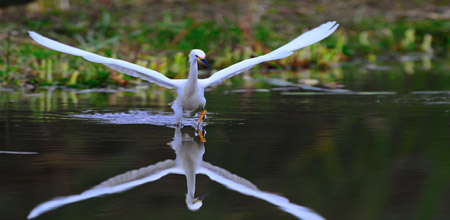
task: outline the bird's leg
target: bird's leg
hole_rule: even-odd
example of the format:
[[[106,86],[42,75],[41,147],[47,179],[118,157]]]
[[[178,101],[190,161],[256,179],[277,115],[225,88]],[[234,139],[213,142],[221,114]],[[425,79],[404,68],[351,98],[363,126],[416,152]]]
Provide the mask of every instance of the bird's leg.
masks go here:
[[[202,108],[202,109],[198,123],[199,126],[200,124],[201,123],[203,118],[204,118],[207,111],[206,110]]]
[[[198,129],[198,132],[200,140],[201,143],[205,143],[206,141],[205,137],[204,136],[202,131],[200,130],[202,129]]]
[[[175,114],[174,114],[176,122],[177,127],[178,126],[182,126],[181,122],[183,114],[183,110],[181,106],[179,105],[177,101],[174,101],[172,105],[171,106],[172,110],[173,109]]]

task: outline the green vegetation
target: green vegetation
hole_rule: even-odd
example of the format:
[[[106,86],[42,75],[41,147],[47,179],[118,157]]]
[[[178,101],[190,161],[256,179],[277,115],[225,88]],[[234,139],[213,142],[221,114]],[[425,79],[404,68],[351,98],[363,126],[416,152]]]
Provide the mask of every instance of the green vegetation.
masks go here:
[[[140,80],[123,75],[98,64],[92,64],[82,59],[50,50],[35,44],[26,34],[26,30],[32,30],[59,41],[103,55],[123,59],[160,72],[171,78],[185,78],[188,72],[187,53],[194,48],[200,48],[208,52],[208,58],[214,69],[220,69],[244,59],[260,55],[285,43],[294,38],[307,29],[321,24],[316,22],[305,25],[283,24],[292,28],[280,31],[275,30],[270,12],[256,23],[252,23],[250,32],[246,32],[238,21],[224,19],[220,22],[205,19],[199,20],[189,15],[164,13],[162,18],[156,18],[151,22],[140,22],[145,16],[138,13],[129,17],[124,11],[105,8],[91,8],[88,0],[77,8],[63,10],[53,6],[51,0],[34,3],[45,8],[38,13],[25,11],[33,14],[33,19],[24,18],[0,24],[3,38],[0,45],[0,87],[63,86],[73,88],[86,88],[116,86],[128,87],[140,84]],[[321,83],[339,83],[342,78],[342,71],[335,68],[349,62],[361,61],[372,64],[404,55],[425,56],[435,55],[446,58],[450,48],[449,31],[450,21],[443,19],[420,19],[416,20],[398,19],[394,21],[373,17],[369,19],[362,19],[356,23],[341,22],[341,28],[328,39],[297,52],[292,56],[279,61],[263,64],[253,70],[254,77],[271,72],[279,75],[278,69],[285,71],[288,79],[318,78]],[[312,74],[306,76],[294,73],[306,69],[311,69]],[[87,6],[84,10],[80,10],[83,6]]]

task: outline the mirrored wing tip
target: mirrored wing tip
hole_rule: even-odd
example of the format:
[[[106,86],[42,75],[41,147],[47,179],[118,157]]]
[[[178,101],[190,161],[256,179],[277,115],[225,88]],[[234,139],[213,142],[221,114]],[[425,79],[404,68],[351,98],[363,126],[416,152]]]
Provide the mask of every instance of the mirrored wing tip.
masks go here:
[[[36,217],[37,217],[37,215],[33,213],[30,213],[27,217],[27,219],[32,219]]]

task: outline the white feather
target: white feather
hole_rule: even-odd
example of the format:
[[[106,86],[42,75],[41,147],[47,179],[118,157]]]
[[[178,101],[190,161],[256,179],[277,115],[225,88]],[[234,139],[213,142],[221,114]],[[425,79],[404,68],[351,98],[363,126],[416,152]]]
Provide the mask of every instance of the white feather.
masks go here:
[[[206,79],[200,79],[199,82],[202,87],[205,88],[209,86],[217,84],[235,75],[245,71],[251,68],[260,63],[268,61],[276,60],[284,58],[293,54],[293,51],[298,50],[305,47],[320,41],[332,34],[339,26],[335,21],[331,21],[323,24],[309,31],[304,33],[290,42],[279,48],[269,53],[255,58],[247,59],[217,72],[210,77]]]
[[[109,179],[94,187],[79,194],[55,198],[40,204],[31,211],[27,218],[30,219],[34,218],[44,213],[62,206],[73,203],[104,195],[119,193],[130,189],[149,182],[152,182],[172,173],[181,174],[182,170],[175,165],[175,161],[171,160],[166,160],[150,166],[136,170],[130,171]]]
[[[306,220],[324,220],[321,216],[308,208],[292,203],[285,197],[258,189],[258,187],[249,181],[230,172],[222,168],[215,166],[210,163],[202,160],[205,152],[205,148],[203,143],[198,143],[186,133],[183,136],[180,128],[176,128],[173,140],[169,144],[176,154],[176,159],[172,160],[168,159],[146,167],[126,172],[111,178],[79,194],[55,198],[49,201],[42,203],[33,209],[29,214],[28,219],[34,218],[46,212],[68,204],[85,200],[95,197],[122,192],[146,183],[155,181],[169,174],[177,174],[186,175],[188,193],[186,201],[188,207],[192,209],[195,198],[195,182],[196,174],[202,174],[206,175],[212,180],[221,184],[230,189],[249,196],[264,200],[297,217]],[[196,209],[200,208],[202,203],[196,203]]]
[[[199,107],[204,109],[207,101],[204,97],[204,89],[209,86],[218,84],[235,75],[243,72],[263,62],[281,59],[293,54],[293,51],[297,50],[315,43],[331,35],[339,26],[335,21],[325,23],[301,35],[285,45],[265,55],[249,59],[244,60],[217,72],[207,79],[197,79],[198,74],[197,61],[207,62],[198,58],[206,56],[204,52],[198,49],[192,50],[189,55],[189,62],[190,66],[189,79],[170,79],[158,72],[121,60],[101,56],[96,54],[72,47],[50,39],[31,31],[29,33],[31,38],[40,44],[44,46],[57,51],[82,57],[89,61],[102,64],[110,68],[118,71],[159,85],[168,88],[176,88],[178,96],[171,106],[175,113],[176,124],[180,124],[184,111],[193,111]]]
[[[144,80],[155,83],[163,87],[170,88],[181,88],[184,84],[185,80],[172,80],[168,78],[160,73],[143,67],[138,65],[127,62],[122,60],[104,57],[96,54],[73,47],[69,46],[48,38],[41,35],[33,31],[29,31],[30,37],[43,46],[61,52],[73,55],[82,57],[87,60],[95,63],[99,63],[109,67],[120,72],[136,77],[138,77]]]
[[[308,220],[324,220],[324,218],[315,212],[305,207],[292,203],[286,198],[282,196],[273,193],[262,191],[250,182],[247,180],[229,172],[226,170],[219,167],[213,165],[207,162],[203,162],[202,166],[197,173],[206,174],[211,180],[215,181],[225,186],[230,189],[238,192],[242,194],[255,197],[266,201],[281,208],[283,210],[301,219]]]

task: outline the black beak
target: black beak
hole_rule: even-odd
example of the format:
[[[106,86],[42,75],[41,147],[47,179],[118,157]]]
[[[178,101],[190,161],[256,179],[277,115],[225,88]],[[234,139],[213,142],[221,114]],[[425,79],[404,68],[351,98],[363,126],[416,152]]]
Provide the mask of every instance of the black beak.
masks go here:
[[[212,69],[212,68],[206,60],[207,59],[203,58],[199,60],[204,63],[211,71]]]
[[[209,194],[210,193],[205,193],[207,194],[204,194],[198,197],[197,200],[203,201]]]

